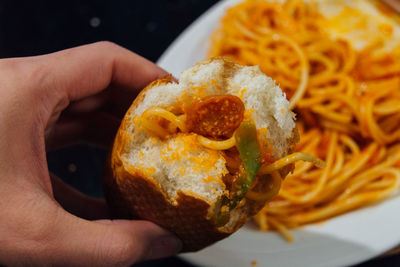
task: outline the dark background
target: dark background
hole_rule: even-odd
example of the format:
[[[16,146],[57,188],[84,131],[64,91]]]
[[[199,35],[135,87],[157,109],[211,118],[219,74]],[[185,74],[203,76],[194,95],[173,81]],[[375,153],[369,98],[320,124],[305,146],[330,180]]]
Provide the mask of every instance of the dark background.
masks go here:
[[[22,1],[0,0],[0,58],[28,56],[43,54],[97,41],[104,40],[112,41],[153,61],[157,60],[163,52],[182,31],[201,14],[218,1],[216,0],[124,0],[106,1],[102,0],[82,1],[73,0],[69,1]],[[85,144],[81,144],[48,154],[49,169],[65,181],[87,194],[98,197],[102,197],[101,179],[104,160],[107,152],[98,148]],[[192,266],[176,257],[142,263],[136,266]],[[359,266],[394,266],[400,262],[400,256],[391,256],[383,259],[370,261]]]

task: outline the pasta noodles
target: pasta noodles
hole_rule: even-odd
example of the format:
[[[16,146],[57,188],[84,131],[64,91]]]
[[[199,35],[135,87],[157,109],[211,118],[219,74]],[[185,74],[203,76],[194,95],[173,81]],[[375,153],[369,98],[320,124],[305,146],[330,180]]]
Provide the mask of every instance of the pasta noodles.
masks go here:
[[[324,18],[311,2],[294,1],[276,2],[261,0],[247,0],[227,10],[220,26],[212,35],[209,56],[224,56],[245,65],[259,65],[261,70],[278,82],[291,102],[291,106],[298,114],[298,124],[301,140],[297,147],[297,152],[313,154],[326,162],[326,168],[318,169],[308,162],[296,162],[294,172],[286,177],[278,196],[268,203],[254,219],[262,230],[276,229],[289,241],[293,240],[288,229],[311,223],[325,220],[348,211],[378,202],[392,195],[400,186],[400,63],[400,44],[387,53],[383,48],[384,39],[370,44],[360,50],[355,49],[351,43],[344,39],[333,39],[325,30]],[[261,170],[268,173],[269,166]]]
[[[200,144],[205,147],[216,150],[226,150],[231,148],[235,146],[236,143],[234,134],[231,138],[223,141],[212,140],[207,138],[200,135],[199,134],[197,139]]]

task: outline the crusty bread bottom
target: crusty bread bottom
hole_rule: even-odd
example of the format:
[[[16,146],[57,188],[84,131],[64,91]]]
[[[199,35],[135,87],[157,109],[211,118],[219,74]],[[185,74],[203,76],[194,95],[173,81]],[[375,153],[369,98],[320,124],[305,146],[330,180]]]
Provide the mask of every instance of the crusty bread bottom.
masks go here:
[[[178,192],[176,206],[170,203],[156,185],[148,180],[138,172],[133,174],[124,170],[123,166],[109,165],[115,168],[106,168],[104,183],[106,200],[107,198],[110,210],[113,216],[117,218],[134,219],[143,219],[151,221],[176,234],[183,242],[183,252],[196,251],[226,237],[235,231],[246,222],[245,215],[232,226],[229,232],[225,232],[221,229],[217,229],[208,217],[210,205],[200,199]],[[113,178],[116,174],[119,178],[119,182]]]

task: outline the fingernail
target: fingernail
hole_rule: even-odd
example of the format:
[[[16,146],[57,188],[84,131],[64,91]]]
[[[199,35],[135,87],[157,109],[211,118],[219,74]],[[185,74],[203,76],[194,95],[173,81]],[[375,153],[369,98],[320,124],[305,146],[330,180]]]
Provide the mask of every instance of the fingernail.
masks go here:
[[[168,235],[169,236],[164,236],[157,239],[152,243],[148,256],[145,258],[150,259],[155,259],[162,258],[174,255],[178,253],[182,248],[182,243],[179,239],[174,236]]]

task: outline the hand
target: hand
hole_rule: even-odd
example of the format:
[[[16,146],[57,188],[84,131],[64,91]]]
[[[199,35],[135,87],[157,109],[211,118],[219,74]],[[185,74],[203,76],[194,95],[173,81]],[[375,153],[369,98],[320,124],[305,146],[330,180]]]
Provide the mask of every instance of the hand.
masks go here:
[[[46,159],[46,150],[74,143],[82,139],[106,146],[110,145],[122,116],[138,92],[151,81],[166,75],[165,71],[143,58],[116,45],[106,42],[102,42],[41,56],[0,60],[0,241],[0,264],[11,265],[62,265],[103,266],[128,265],[141,260],[163,257],[175,254],[180,249],[180,243],[173,235],[152,223],[144,221],[114,220],[107,220],[107,209],[104,201],[97,200],[84,195],[66,185],[54,175],[49,174]]]

